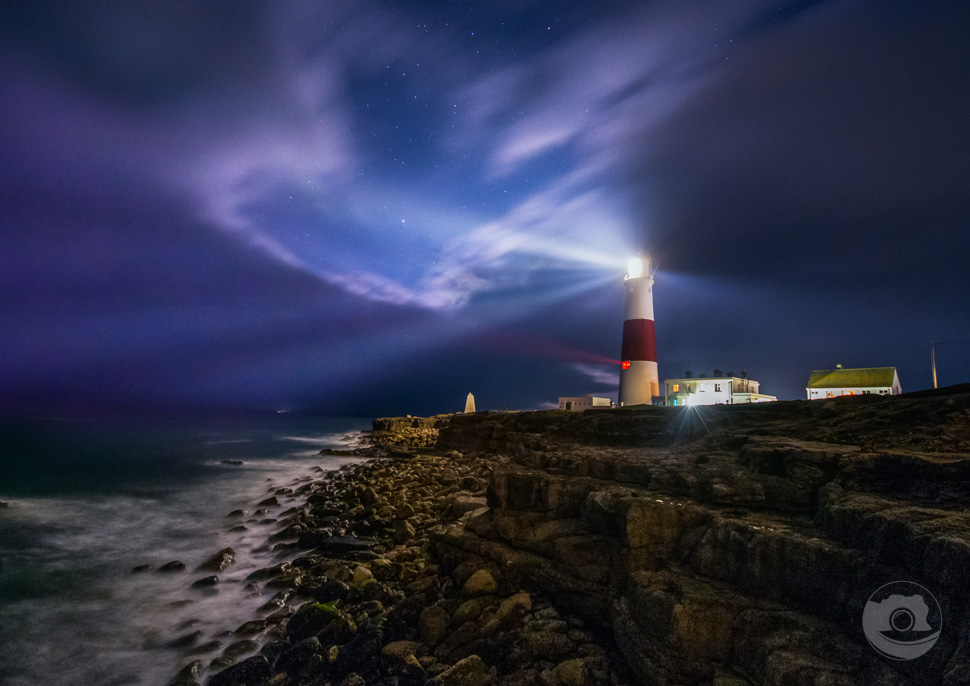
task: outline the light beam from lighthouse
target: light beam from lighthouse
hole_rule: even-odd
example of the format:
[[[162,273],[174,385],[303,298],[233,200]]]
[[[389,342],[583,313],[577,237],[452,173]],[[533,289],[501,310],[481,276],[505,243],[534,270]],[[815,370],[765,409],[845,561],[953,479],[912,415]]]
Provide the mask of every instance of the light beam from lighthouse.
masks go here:
[[[641,252],[639,256],[630,260],[624,286],[626,291],[618,401],[619,406],[651,404],[654,397],[659,395],[659,379],[656,348],[652,288],[654,281],[651,260],[648,254]]]

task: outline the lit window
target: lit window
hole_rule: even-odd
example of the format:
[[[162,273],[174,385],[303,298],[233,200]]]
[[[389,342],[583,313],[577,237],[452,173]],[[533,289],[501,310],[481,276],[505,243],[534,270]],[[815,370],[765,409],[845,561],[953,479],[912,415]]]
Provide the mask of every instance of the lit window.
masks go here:
[[[679,392],[679,384],[673,384],[673,392]]]
[[[625,370],[630,368],[631,364],[630,361],[623,361],[621,364],[621,368]]]

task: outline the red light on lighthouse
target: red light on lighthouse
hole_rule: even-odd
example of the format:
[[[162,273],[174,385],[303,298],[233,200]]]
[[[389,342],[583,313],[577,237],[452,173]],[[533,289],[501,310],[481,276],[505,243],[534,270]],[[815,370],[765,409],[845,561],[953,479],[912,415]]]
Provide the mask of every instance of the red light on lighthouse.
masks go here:
[[[621,369],[625,370],[630,368],[630,361],[623,361],[621,364]]]

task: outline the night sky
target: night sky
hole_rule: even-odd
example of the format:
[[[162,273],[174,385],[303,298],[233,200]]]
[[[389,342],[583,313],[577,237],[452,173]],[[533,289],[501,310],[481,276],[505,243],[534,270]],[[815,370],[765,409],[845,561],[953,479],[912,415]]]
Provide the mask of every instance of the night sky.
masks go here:
[[[660,377],[744,370],[780,399],[802,398],[812,368],[897,365],[904,391],[930,387],[929,339],[936,339],[940,385],[970,382],[970,6],[956,0],[603,2],[241,1],[90,2],[33,0],[3,4],[0,15],[0,410],[26,412],[286,410],[366,415],[460,411],[470,390],[482,409],[539,409],[563,395],[616,395],[626,259],[638,249],[649,249],[659,267],[654,290]]]

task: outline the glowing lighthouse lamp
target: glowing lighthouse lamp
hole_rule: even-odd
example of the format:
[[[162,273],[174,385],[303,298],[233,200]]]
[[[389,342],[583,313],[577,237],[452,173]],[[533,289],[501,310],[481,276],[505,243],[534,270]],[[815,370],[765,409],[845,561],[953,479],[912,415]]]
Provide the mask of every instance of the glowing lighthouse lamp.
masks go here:
[[[644,252],[628,261],[628,272],[625,278],[626,292],[618,402],[621,406],[651,404],[654,397],[659,395],[659,380],[656,350],[652,288],[654,282],[650,257]]]

